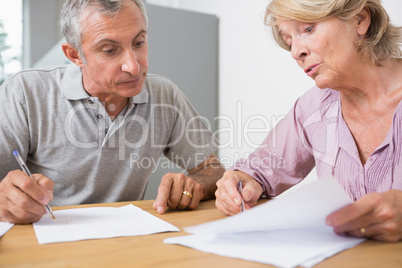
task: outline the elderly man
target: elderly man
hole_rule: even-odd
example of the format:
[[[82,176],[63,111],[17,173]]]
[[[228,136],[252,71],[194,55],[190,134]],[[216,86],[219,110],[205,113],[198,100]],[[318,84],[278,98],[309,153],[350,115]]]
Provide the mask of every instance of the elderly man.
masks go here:
[[[36,221],[46,212],[44,206],[51,201],[51,205],[63,205],[143,199],[148,179],[162,153],[169,159],[187,170],[189,175],[179,174],[166,174],[161,181],[154,207],[159,213],[164,213],[167,208],[190,209],[196,208],[201,200],[213,198],[217,180],[221,177],[224,171],[214,154],[216,143],[212,135],[189,102],[171,81],[164,77],[148,74],[147,17],[143,2],[139,0],[68,0],[63,7],[61,18],[61,27],[67,42],[62,45],[63,51],[73,64],[26,71],[17,74],[4,83],[0,89],[0,131],[1,135],[0,148],[2,159],[0,163],[0,220],[17,223],[28,223]],[[33,174],[33,179],[18,169],[18,164],[12,156],[14,150],[18,149]]]

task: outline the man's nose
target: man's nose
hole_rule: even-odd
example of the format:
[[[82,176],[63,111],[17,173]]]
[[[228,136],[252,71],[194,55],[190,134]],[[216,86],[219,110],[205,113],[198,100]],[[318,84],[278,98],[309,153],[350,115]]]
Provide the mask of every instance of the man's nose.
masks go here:
[[[124,56],[124,60],[121,66],[121,70],[124,72],[131,73],[129,74],[134,75],[138,73],[140,69],[140,66],[138,62],[136,54],[132,51],[128,51]]]

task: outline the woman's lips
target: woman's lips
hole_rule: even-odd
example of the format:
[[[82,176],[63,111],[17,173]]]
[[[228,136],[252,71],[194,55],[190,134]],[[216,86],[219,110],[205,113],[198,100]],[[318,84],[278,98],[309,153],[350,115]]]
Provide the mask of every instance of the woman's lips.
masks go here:
[[[311,76],[315,73],[318,68],[319,68],[320,64],[315,64],[310,66],[308,67],[310,68],[305,69],[305,73],[309,76]]]

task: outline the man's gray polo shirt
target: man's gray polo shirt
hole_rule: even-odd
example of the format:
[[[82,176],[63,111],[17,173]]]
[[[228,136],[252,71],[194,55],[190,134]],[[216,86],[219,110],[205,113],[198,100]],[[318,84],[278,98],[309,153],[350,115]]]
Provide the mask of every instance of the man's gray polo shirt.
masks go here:
[[[162,76],[148,75],[141,93],[131,98],[127,107],[115,120],[111,121],[99,99],[88,95],[83,87],[80,68],[72,64],[41,69],[24,71],[12,77],[0,87],[0,152],[2,161],[0,161],[0,175],[3,179],[10,170],[18,169],[18,165],[12,155],[13,150],[18,150],[22,156],[27,157],[26,162],[32,173],[41,173],[52,179],[55,184],[53,205],[64,205],[88,203],[139,200],[143,198],[148,179],[162,153],[169,159],[188,170],[203,162],[216,148],[216,140],[191,105],[174,83]]]

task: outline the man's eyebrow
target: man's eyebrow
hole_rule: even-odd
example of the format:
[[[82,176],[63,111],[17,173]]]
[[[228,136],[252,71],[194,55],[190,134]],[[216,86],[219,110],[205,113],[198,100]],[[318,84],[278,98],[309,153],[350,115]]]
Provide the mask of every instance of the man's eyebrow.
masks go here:
[[[95,42],[94,47],[96,47],[100,44],[105,42],[117,44],[121,44],[122,43],[115,40],[107,38],[103,38],[105,39],[101,39]],[[142,30],[133,38],[135,39],[139,37],[141,35],[145,33],[146,35],[147,31],[146,30]]]
[[[92,46],[95,47],[99,46],[99,44],[107,42],[108,43],[120,44],[121,43],[117,41],[112,39],[104,38],[105,39],[101,39],[96,42],[94,42],[96,43]]]
[[[135,37],[134,39],[145,33],[146,35],[147,31],[145,30],[141,30]]]

